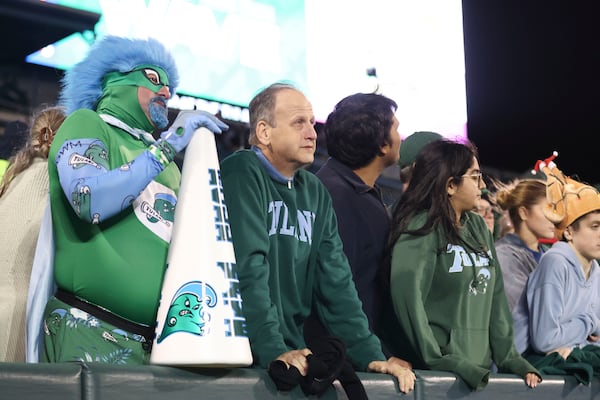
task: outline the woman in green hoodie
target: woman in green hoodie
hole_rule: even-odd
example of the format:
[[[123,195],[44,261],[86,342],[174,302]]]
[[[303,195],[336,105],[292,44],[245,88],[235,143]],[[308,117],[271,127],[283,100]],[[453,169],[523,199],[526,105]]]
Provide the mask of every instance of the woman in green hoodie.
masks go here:
[[[394,212],[389,241],[390,283],[391,305],[382,338],[395,355],[411,361],[415,368],[449,371],[455,373],[474,390],[483,389],[488,382],[492,360],[501,372],[514,373],[524,378],[528,387],[535,387],[542,380],[539,372],[520,356],[513,345],[513,325],[503,286],[503,280],[495,252],[493,239],[482,218],[473,211],[481,197],[481,191],[485,186],[474,146],[445,140],[428,143],[417,156],[411,182]]]

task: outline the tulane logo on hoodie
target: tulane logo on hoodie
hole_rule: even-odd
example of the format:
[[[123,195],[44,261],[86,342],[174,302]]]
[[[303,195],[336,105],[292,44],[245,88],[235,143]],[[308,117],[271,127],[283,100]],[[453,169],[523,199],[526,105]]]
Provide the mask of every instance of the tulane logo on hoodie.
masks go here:
[[[485,256],[480,253],[468,252],[462,245],[453,245],[449,244],[447,248],[447,253],[451,253],[454,255],[452,265],[447,272],[452,273],[473,272],[473,278],[469,286],[469,294],[473,295],[484,294],[486,293],[488,284],[491,278],[491,272],[487,267],[489,266],[491,255],[490,251],[487,252],[487,256]],[[468,271],[464,271],[466,266]]]

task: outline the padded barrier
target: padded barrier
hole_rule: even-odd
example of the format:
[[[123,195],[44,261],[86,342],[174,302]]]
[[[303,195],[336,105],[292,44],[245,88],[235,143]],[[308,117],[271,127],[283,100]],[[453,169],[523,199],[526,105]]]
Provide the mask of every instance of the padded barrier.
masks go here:
[[[76,363],[52,364],[0,363],[0,399],[21,400],[57,400],[72,399],[77,400],[82,399],[82,366]]]
[[[0,399],[23,400],[85,399],[92,400],[135,399],[145,400],[236,399],[301,399],[306,398],[299,387],[287,393],[278,392],[265,370],[249,368],[215,369],[193,368],[177,368],[157,366],[116,366],[94,363],[34,364],[0,363]],[[552,399],[600,399],[600,381],[596,378],[590,386],[578,385],[573,377],[545,376],[542,384],[535,389],[528,389],[522,379],[513,375],[493,374],[486,389],[479,392],[471,392],[465,384],[451,373],[417,370],[417,382],[415,391],[407,395],[400,394],[397,384],[393,378],[386,375],[370,373],[358,373],[371,400],[384,399],[460,399],[464,398],[485,400]],[[319,400],[341,400],[348,399],[337,381]]]

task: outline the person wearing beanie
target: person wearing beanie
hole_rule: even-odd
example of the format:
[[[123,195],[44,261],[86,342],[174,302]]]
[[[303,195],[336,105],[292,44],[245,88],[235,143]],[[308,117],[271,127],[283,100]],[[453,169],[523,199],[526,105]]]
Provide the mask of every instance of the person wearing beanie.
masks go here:
[[[45,107],[31,117],[31,126],[25,146],[12,156],[6,173],[0,181],[0,242],[3,246],[0,256],[0,320],[4,322],[0,326],[0,362],[25,362],[25,314],[28,288],[38,234],[48,196],[48,154],[54,135],[65,118],[64,108],[58,107]]]
[[[66,109],[67,117],[56,134],[49,153],[49,175],[52,235],[53,239],[53,263],[36,258],[36,265],[53,266],[53,276],[57,289],[47,302],[41,323],[33,307],[28,313],[28,358],[35,358],[38,343],[34,339],[39,323],[43,328],[43,350],[40,359],[47,362],[86,361],[125,364],[143,364],[148,362],[154,331],[181,176],[179,168],[173,161],[177,153],[184,150],[197,128],[204,127],[219,134],[228,127],[212,115],[201,111],[181,111],[169,129],[167,102],[178,84],[178,74],[174,59],[165,46],[155,39],[131,39],[108,35],[94,44],[84,59],[65,74],[59,100]],[[30,289],[30,300],[37,295],[37,303],[47,290],[33,280]],[[157,141],[152,134],[155,130],[162,131]]]
[[[412,174],[413,166],[417,156],[421,149],[427,144],[432,141],[440,140],[444,137],[438,133],[429,131],[417,131],[412,134],[402,141],[400,149],[400,155],[398,163],[400,170],[400,179],[402,183],[403,191],[404,192],[410,181]]]
[[[591,351],[600,355],[600,276],[600,272],[597,260],[600,256],[600,195],[595,188],[565,176],[551,159],[540,163],[540,169],[546,174],[546,194],[548,203],[543,209],[545,216],[556,225],[558,241],[542,256],[538,266],[531,274],[527,286],[527,296],[530,330],[530,350],[540,366],[548,360],[539,356],[548,355],[569,362],[582,351]]]

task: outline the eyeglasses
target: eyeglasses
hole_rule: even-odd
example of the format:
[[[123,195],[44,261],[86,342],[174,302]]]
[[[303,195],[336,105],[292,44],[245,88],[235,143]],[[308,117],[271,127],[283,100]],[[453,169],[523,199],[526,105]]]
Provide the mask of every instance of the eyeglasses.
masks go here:
[[[474,172],[470,174],[465,174],[461,176],[464,177],[468,177],[476,181],[478,185],[479,186],[482,182],[482,172],[480,171],[476,172]]]

